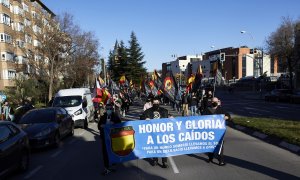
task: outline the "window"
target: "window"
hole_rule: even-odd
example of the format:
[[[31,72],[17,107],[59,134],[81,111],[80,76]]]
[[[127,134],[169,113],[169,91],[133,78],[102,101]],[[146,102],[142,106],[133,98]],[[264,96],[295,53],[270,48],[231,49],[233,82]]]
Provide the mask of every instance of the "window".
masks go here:
[[[29,12],[29,10],[28,5],[26,5],[23,1],[22,6],[23,4],[23,10],[27,12]]]
[[[33,43],[34,46],[36,47],[40,45],[40,42],[38,40],[34,40]]]
[[[35,33],[39,32],[37,33],[41,33],[41,28],[39,26],[35,25],[33,26],[33,30]]]
[[[8,126],[11,131],[13,136],[17,135],[20,131],[19,129],[12,125],[8,125]]]
[[[24,14],[23,9],[22,9],[18,6],[14,6],[13,13],[19,15],[17,14],[22,15]]]
[[[18,32],[22,31],[23,33],[24,29],[24,24],[19,22],[19,23],[16,24],[16,31],[20,31]]]
[[[11,21],[10,16],[9,16],[6,14],[0,14],[0,22],[9,26],[10,26]]]
[[[24,46],[24,41],[22,40],[16,40],[16,43],[18,47],[23,48]]]
[[[24,25],[27,26],[31,26],[31,21],[29,19],[25,18],[24,21]]]
[[[6,141],[10,138],[12,132],[10,130],[6,125],[0,125],[0,143],[2,143]]]
[[[0,33],[0,42],[1,42],[11,43],[11,39],[12,40],[10,35],[4,33]]]
[[[26,34],[25,35],[25,42],[31,44],[32,42],[32,37],[30,35]]]
[[[1,52],[1,60],[8,61],[12,61],[14,57],[14,54],[10,52]]]
[[[9,0],[0,0],[0,1],[2,4],[3,5],[8,8],[10,8],[10,4]]]
[[[14,70],[8,70],[8,79],[12,79],[15,78],[16,74],[16,71]]]

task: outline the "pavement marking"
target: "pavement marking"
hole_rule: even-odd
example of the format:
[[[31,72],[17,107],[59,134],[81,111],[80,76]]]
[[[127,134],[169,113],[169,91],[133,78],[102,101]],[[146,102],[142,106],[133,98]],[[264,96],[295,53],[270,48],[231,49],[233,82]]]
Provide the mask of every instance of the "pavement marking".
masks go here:
[[[63,150],[60,150],[50,156],[52,157],[53,158],[54,158],[59,155],[62,151]]]
[[[268,137],[268,135],[255,131],[253,134],[253,136],[255,136],[261,139],[266,139],[264,138]]]
[[[86,132],[84,131],[83,131],[79,134],[77,135],[81,136]]]
[[[41,165],[37,167],[27,174],[24,178],[25,179],[29,179],[30,178],[36,173],[44,166]]]
[[[289,109],[289,107],[281,106],[274,106],[280,109]]]
[[[294,152],[298,152],[300,149],[300,147],[296,145],[291,144],[284,141],[282,141],[279,145],[288,149]]]
[[[250,107],[244,107],[245,109],[252,110],[260,111],[265,112],[270,112],[272,111],[266,110],[264,110]]]
[[[169,160],[172,167],[173,171],[175,174],[180,173],[177,167],[177,166],[174,161],[172,157],[168,157]]]

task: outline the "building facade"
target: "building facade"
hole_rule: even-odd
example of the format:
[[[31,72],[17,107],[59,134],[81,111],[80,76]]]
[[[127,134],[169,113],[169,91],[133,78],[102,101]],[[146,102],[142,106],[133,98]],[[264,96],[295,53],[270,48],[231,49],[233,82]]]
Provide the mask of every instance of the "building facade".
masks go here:
[[[15,77],[18,72],[18,68],[25,65],[26,59],[26,53],[29,50],[34,53],[34,47],[39,46],[40,44],[39,40],[36,38],[35,33],[41,33],[43,27],[49,24],[49,21],[54,18],[55,14],[49,9],[39,0],[0,0],[0,51],[1,55],[0,68],[0,90],[2,90],[6,87],[10,87],[14,86],[13,78]],[[34,55],[36,59],[40,59],[39,58],[38,54]]]

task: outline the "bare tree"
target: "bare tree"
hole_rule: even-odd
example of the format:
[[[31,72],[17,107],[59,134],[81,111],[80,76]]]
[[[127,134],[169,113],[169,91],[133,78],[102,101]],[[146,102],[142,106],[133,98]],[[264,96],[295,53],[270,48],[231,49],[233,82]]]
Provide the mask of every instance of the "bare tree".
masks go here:
[[[293,21],[292,19],[288,17],[284,17],[281,24],[278,29],[269,36],[266,42],[267,42],[267,47],[269,51],[270,54],[274,56],[279,58],[279,60],[284,61],[281,63],[286,64],[289,73],[290,79],[290,87],[293,88],[293,74],[295,65],[298,63],[299,59],[295,58],[295,48],[294,50],[296,34],[296,26],[297,22]]]

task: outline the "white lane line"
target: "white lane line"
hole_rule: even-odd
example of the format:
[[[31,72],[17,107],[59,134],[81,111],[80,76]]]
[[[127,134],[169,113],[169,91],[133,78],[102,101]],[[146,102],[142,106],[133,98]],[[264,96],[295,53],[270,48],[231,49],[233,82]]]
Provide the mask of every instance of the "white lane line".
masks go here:
[[[79,134],[77,135],[81,136],[86,132],[84,131],[83,131]]]
[[[179,171],[176,164],[175,163],[172,157],[168,157],[169,160],[172,167],[173,171],[175,174],[179,173]]]
[[[259,115],[263,115],[262,114],[253,112],[249,112],[249,114]]]
[[[52,157],[53,158],[54,158],[59,155],[62,151],[63,150],[60,150],[50,156]]]
[[[250,107],[245,107],[245,109],[250,110],[260,111],[265,112],[271,112],[271,111],[259,109]]]
[[[24,178],[25,179],[29,179],[30,178],[36,173],[44,166],[41,165],[37,167],[27,174]]]
[[[274,106],[280,109],[289,109],[289,107],[279,106]]]

